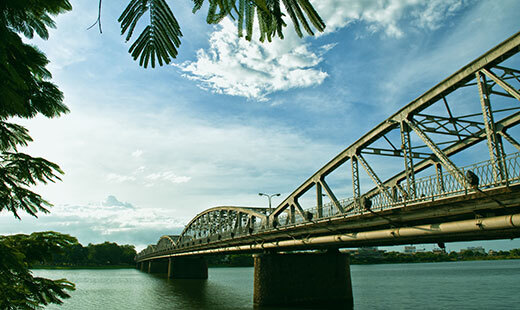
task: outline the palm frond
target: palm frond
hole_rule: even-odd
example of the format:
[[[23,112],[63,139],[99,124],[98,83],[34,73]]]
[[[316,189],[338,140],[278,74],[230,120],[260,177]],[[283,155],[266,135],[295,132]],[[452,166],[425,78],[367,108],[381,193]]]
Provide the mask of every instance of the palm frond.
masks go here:
[[[204,0],[193,0],[194,4],[194,9],[193,7],[192,13],[196,13],[202,6],[204,2]]]
[[[156,61],[161,65],[170,63],[171,59],[176,57],[178,53],[177,49],[181,43],[180,38],[182,35],[180,27],[171,10],[165,0],[132,0],[118,19],[121,25],[121,35],[127,32],[126,41],[130,40],[137,24],[142,16],[149,11],[150,20],[150,24],[145,27],[138,38],[129,48],[129,52],[136,61],[139,57],[139,64],[146,68],[150,63],[152,67],[155,67]]]
[[[287,26],[281,8],[281,1],[294,25],[295,30],[299,37],[303,37],[302,26],[309,35],[314,35],[314,30],[321,32],[325,30],[325,24],[308,0],[208,0],[209,5],[206,20],[208,24],[218,24],[227,16],[237,21],[238,37],[244,36],[243,31],[247,31],[245,37],[248,41],[252,40],[255,15],[257,19],[260,32],[259,40],[263,43],[266,39],[270,42],[274,36],[284,39],[283,27]],[[145,68],[150,64],[155,67],[156,62],[160,65],[167,64],[177,56],[182,34],[178,23],[165,0],[130,0],[127,6],[119,18],[122,36],[126,33],[126,41],[130,40],[139,21],[144,14],[149,12],[150,22],[144,28],[139,36],[130,47],[129,52],[136,61],[139,57],[139,64]],[[193,13],[199,11],[204,4],[204,0],[193,0]]]

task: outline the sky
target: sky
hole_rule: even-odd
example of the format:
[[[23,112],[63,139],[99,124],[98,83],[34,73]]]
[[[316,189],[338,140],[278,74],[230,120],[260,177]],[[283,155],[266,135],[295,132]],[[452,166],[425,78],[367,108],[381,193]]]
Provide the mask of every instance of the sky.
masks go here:
[[[49,58],[54,81],[64,93],[70,113],[56,119],[16,120],[27,127],[35,141],[24,151],[57,162],[65,172],[61,182],[37,187],[35,191],[54,204],[49,215],[40,214],[38,219],[25,215],[20,222],[6,212],[0,213],[0,234],[53,230],[76,236],[83,245],[107,241],[136,245],[137,250],[157,241],[161,235],[180,233],[189,220],[204,210],[218,205],[267,206],[267,198],[258,196],[258,192],[282,194],[272,199],[274,206],[341,151],[403,106],[497,44],[520,30],[520,1],[420,0],[311,0],[326,25],[325,33],[299,39],[289,21],[284,31],[285,39],[270,43],[250,42],[238,38],[233,20],[226,19],[217,26],[205,24],[207,3],[198,14],[192,14],[191,1],[168,1],[184,33],[178,57],[169,65],[154,69],[142,69],[128,54],[129,45],[121,35],[117,20],[127,1],[104,1],[101,14],[102,34],[96,28],[86,29],[98,18],[97,1],[72,1],[73,11],[56,17],[57,28],[51,31],[49,40],[32,40]],[[456,250],[469,246],[481,245],[488,249],[520,248],[518,239],[447,244],[448,249]]]

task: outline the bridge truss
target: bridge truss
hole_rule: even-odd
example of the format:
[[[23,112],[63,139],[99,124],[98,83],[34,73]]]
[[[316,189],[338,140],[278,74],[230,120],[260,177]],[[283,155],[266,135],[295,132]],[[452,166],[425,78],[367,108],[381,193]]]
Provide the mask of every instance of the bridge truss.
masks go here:
[[[404,107],[371,130],[335,157],[288,196],[271,214],[264,208],[232,207],[228,206],[211,208],[197,215],[186,227],[178,239],[162,239],[139,254],[137,259],[145,259],[162,255],[170,256],[240,251],[255,251],[271,248],[299,249],[334,243],[346,246],[411,243],[415,240],[435,242],[440,238],[433,233],[423,238],[393,238],[411,228],[431,230],[433,223],[440,230],[447,225],[462,225],[477,226],[477,232],[460,234],[442,239],[448,241],[479,239],[485,224],[493,226],[493,220],[511,222],[499,233],[490,232],[485,238],[517,237],[520,233],[515,227],[520,224],[520,218],[514,213],[520,213],[520,145],[519,141],[520,105],[520,33],[519,32],[461,69]],[[338,199],[337,189],[343,192],[349,187],[348,198]],[[380,233],[387,237],[370,239],[366,233]]]

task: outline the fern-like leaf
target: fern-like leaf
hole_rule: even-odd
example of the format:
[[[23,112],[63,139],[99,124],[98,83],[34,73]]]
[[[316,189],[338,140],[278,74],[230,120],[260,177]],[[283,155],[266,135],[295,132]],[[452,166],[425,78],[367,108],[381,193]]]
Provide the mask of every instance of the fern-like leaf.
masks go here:
[[[131,0],[126,8],[118,19],[121,25],[121,35],[127,32],[126,41],[130,40],[137,24],[141,17],[147,12],[149,12],[150,20],[150,24],[145,27],[139,36],[129,48],[129,52],[136,61],[139,57],[139,64],[145,68],[150,64],[154,68],[157,61],[160,66],[170,63],[172,58],[176,58],[178,51],[177,49],[181,43],[180,38],[182,35],[180,27],[171,10],[165,0]],[[202,1],[195,2],[201,5]]]
[[[281,10],[282,2],[294,26],[295,31],[299,37],[303,37],[302,26],[309,35],[314,35],[313,27],[316,31],[324,32],[325,24],[308,0],[208,0],[209,6],[206,21],[210,24],[218,24],[227,16],[237,21],[238,37],[244,36],[243,32],[246,31],[245,37],[248,41],[252,40],[253,30],[256,14],[260,33],[259,39],[262,43],[266,40],[270,42],[274,36],[284,39],[283,27],[287,26],[284,20],[284,15]],[[122,36],[126,33],[126,41],[130,40],[139,21],[149,11],[150,23],[146,25],[140,35],[129,48],[129,52],[135,60],[139,59],[139,64],[146,68],[149,64],[154,68],[157,62],[160,66],[170,63],[172,58],[176,58],[181,41],[182,34],[178,23],[165,0],[130,0],[128,5],[119,18]],[[204,0],[193,0],[193,13],[199,11],[204,4]]]

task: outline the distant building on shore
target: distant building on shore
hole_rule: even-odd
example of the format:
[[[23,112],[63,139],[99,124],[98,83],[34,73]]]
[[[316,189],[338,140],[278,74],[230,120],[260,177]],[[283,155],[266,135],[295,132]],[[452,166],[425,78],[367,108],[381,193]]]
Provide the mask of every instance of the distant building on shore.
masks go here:
[[[460,252],[467,251],[471,251],[476,253],[485,254],[486,254],[486,253],[485,249],[481,246],[477,246],[475,247],[469,247],[466,249],[464,249]]]
[[[405,246],[404,249],[404,253],[407,254],[412,254],[416,253],[417,250],[415,246]]]

